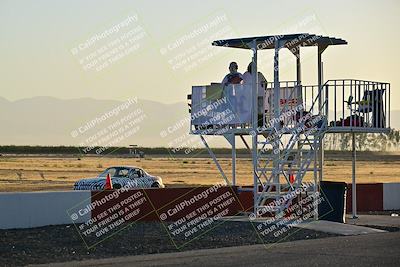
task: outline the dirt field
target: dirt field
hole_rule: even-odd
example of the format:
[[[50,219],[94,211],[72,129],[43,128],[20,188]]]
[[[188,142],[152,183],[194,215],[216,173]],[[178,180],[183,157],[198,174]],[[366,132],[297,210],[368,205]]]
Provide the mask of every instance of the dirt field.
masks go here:
[[[115,165],[130,165],[141,167],[151,174],[161,176],[164,182],[168,186],[199,185],[208,185],[223,182],[222,178],[211,158],[178,158],[170,159],[166,157],[149,157],[142,159],[119,157],[86,157],[79,159],[77,157],[58,155],[27,156],[4,155],[0,157],[0,192],[25,191],[54,190],[70,190],[76,180],[87,177],[94,177],[107,167]],[[389,182],[400,182],[400,155],[392,154],[362,153],[358,155],[357,170],[357,182],[362,183]],[[351,182],[351,159],[349,153],[333,153],[325,155],[324,180]],[[252,183],[251,166],[251,159],[239,158],[237,162],[237,182],[241,185],[248,185]],[[231,178],[231,163],[229,158],[222,158],[220,162],[228,177]],[[309,173],[306,180],[313,179]]]

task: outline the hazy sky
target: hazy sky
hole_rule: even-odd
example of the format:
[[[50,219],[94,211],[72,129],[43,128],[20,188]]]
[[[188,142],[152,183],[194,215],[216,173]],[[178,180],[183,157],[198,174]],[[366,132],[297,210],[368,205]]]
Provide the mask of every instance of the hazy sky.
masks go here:
[[[37,96],[52,96],[60,98],[74,98],[87,97],[122,100],[133,96],[166,103],[184,101],[192,85],[208,84],[212,81],[220,81],[226,73],[229,61],[236,60],[239,64],[239,69],[243,72],[250,59],[250,53],[245,50],[211,47],[209,41],[214,38],[237,37],[286,33],[307,32],[339,37],[348,41],[349,45],[329,47],[324,54],[324,79],[345,78],[356,78],[391,82],[392,86],[392,109],[400,109],[400,97],[399,52],[400,30],[400,1],[259,1],[218,1],[214,0],[192,1],[102,1],[98,0],[88,1],[36,1],[0,0],[0,92],[0,96],[12,100]],[[315,48],[308,48],[303,51],[303,84],[316,82],[316,67]],[[281,58],[287,66],[282,68],[282,79],[295,79],[294,57],[284,51]],[[262,52],[260,66],[268,80],[272,80],[271,52]],[[109,66],[101,65],[111,57],[115,57]]]

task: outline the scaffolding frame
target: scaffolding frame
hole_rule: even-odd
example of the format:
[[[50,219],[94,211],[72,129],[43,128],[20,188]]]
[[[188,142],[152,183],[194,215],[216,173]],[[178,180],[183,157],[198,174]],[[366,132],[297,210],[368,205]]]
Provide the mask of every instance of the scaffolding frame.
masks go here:
[[[253,212],[257,217],[266,214],[259,211],[281,212],[290,205],[291,201],[278,206],[266,206],[265,203],[276,200],[302,186],[305,174],[309,171],[313,172],[314,182],[313,193],[319,192],[319,182],[323,180],[324,140],[324,135],[329,133],[340,132],[352,133],[352,147],[353,217],[356,217],[356,161],[355,136],[356,132],[370,133],[384,133],[390,131],[390,84],[356,80],[329,80],[324,84],[322,55],[328,46],[348,44],[345,40],[311,34],[293,34],[285,35],[254,37],[214,41],[212,45],[246,49],[252,49],[252,103],[251,122],[248,128],[227,128],[222,131],[218,129],[204,131],[191,127],[190,134],[198,134],[200,138],[227,184],[236,186],[236,136],[239,136],[251,154],[253,170],[253,189],[254,207]],[[279,76],[279,51],[283,48],[288,48],[296,58],[296,79],[293,83],[292,92],[297,92],[297,98],[306,111],[319,118],[313,126],[314,132],[308,134],[309,129],[305,125],[308,121],[295,121],[295,126],[284,129],[279,119],[286,106],[281,109],[281,82]],[[265,112],[263,116],[263,127],[258,126],[258,72],[257,68],[258,50],[274,49],[274,78],[270,88],[273,96],[270,118],[275,119],[272,127],[265,127]],[[384,102],[384,121],[375,126],[355,124],[357,119],[353,119],[352,108],[359,104],[361,97],[361,91],[368,92],[370,86],[377,86],[386,91]],[[303,86],[301,80],[301,67],[300,48],[306,46],[317,46],[318,85],[314,86]],[[205,135],[220,135],[225,137],[231,147],[232,167],[232,177],[230,181],[219,163],[217,158],[205,139]],[[342,126],[336,124],[337,88],[342,85],[342,102],[344,108],[345,84],[350,87],[350,96],[356,95],[356,102],[348,103],[350,110],[350,126],[344,125],[344,109]],[[333,126],[328,125],[329,109],[333,103],[335,122]],[[307,91],[311,89],[311,103],[307,106]],[[266,151],[267,159],[263,159],[264,167],[259,167],[260,160]],[[250,147],[243,136],[250,135],[252,140]],[[294,181],[290,181],[289,177],[294,170],[296,173]],[[283,143],[283,136],[290,136],[289,142]],[[286,185],[281,183],[281,176],[286,180]],[[302,131],[295,132],[296,127],[302,127]],[[333,90],[333,101],[328,101]],[[316,210],[314,219],[318,219],[318,211]],[[251,189],[241,188],[243,192]],[[372,108],[376,108],[376,104],[372,103]],[[304,117],[302,110],[300,118]],[[265,146],[271,146],[267,151]],[[268,141],[259,141],[265,138]],[[365,88],[361,89],[361,83]],[[306,145],[307,149],[303,149]]]

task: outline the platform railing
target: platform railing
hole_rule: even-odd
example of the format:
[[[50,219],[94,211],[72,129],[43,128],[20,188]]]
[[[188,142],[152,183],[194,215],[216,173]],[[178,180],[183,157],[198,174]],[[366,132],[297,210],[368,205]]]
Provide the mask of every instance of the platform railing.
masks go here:
[[[330,127],[332,131],[346,131],[351,129],[364,131],[375,130],[377,131],[390,128],[390,83],[350,79],[340,79],[338,80],[328,80],[323,86],[323,98],[327,102],[324,111],[328,118]]]
[[[233,84],[223,87],[219,84],[213,84],[209,86],[193,86],[190,98],[190,103],[192,114],[200,113],[205,114],[200,117],[198,115],[192,122],[192,130],[207,129],[211,131],[219,129],[223,126],[219,121],[212,121],[210,118],[214,113],[228,110],[233,114],[232,119],[226,125],[229,129],[248,130],[252,129],[252,122],[251,117],[253,113],[252,100],[253,98],[251,84]],[[279,107],[281,115],[279,119],[288,128],[295,125],[297,115],[295,110],[302,111],[302,107],[301,94],[301,88],[296,81],[282,81],[280,84],[280,94]],[[275,114],[276,107],[274,105],[274,83],[271,82],[257,84],[257,94],[258,128],[268,130],[273,127],[274,121],[276,121]],[[218,105],[217,109],[208,109],[208,107],[219,102],[217,101],[225,97],[228,103]],[[207,97],[216,95],[213,91],[223,90],[219,97]]]
[[[289,128],[295,125],[299,117],[302,117],[304,112],[309,112],[313,115],[321,115],[327,118],[330,132],[358,131],[365,132],[381,132],[390,128],[390,83],[350,79],[340,79],[338,80],[329,80],[320,88],[316,85],[300,85],[295,81],[280,81],[280,99],[279,103],[280,117],[275,119],[274,94],[274,82],[265,83],[265,95],[258,93],[258,112],[259,122],[257,126],[266,130],[271,129],[278,118],[283,126]],[[205,129],[211,133],[223,127],[235,130],[252,130],[251,115],[253,111],[252,103],[251,86],[247,85],[232,85],[224,89],[221,98],[228,91],[228,105],[219,105],[224,108],[232,111],[233,119],[223,126],[219,120],[210,123],[210,118],[214,115],[216,110],[212,110],[202,120],[192,121],[192,130]],[[204,87],[193,87],[191,105],[193,110],[201,106],[202,111],[207,107],[215,103],[218,99],[209,100],[195,96],[196,92],[205,91]],[[237,94],[241,92],[246,94]]]
[[[191,132],[197,134],[216,134],[220,133],[224,134],[233,130],[239,130],[248,131],[252,128],[251,126],[253,110],[252,102],[253,96],[251,84],[232,84],[225,86],[214,82],[213,84],[205,86],[192,86],[192,94],[188,96],[189,104],[189,108],[191,115]]]
[[[301,113],[303,109],[303,106],[301,98],[301,86],[295,81],[281,81],[279,84],[280,89],[279,104],[280,114],[279,118],[275,118],[275,109],[273,101],[274,97],[274,82],[268,82],[265,90],[263,122],[265,128],[272,127],[273,123],[278,119],[282,125],[288,128],[295,126],[297,113]]]
[[[227,97],[228,101],[226,105],[224,104],[218,106],[218,109],[230,110],[234,114],[234,118],[224,125],[215,120],[212,122],[210,118],[217,110],[207,108],[218,102],[218,98],[214,97],[211,101],[207,96],[206,90],[212,90],[212,87],[218,86],[218,84],[213,84],[209,86],[193,86],[192,90],[192,94],[188,97],[190,109],[192,116],[199,113],[203,114],[199,119],[199,116],[192,120],[191,129],[193,133],[211,134],[217,130],[222,128],[228,128],[231,130],[252,130],[251,119],[251,114],[253,113],[252,102],[251,85],[231,85],[227,86],[222,89],[221,98]],[[280,113],[279,118],[275,118],[274,93],[274,82],[270,82],[257,85],[265,91],[258,90],[258,99],[257,103],[258,115],[258,128],[267,131],[273,128],[277,121],[282,125],[289,129],[295,126],[300,116],[303,116],[304,111],[309,112],[309,108],[313,107],[313,103],[318,94],[318,86],[301,86],[295,81],[280,81],[280,88],[279,105]],[[241,91],[248,92],[244,95],[237,95]],[[249,107],[245,110],[239,107]]]

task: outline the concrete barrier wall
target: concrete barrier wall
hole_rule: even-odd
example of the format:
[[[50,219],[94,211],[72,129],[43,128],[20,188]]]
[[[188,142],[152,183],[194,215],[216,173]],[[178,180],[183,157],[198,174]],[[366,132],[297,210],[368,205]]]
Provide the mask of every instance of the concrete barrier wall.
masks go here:
[[[165,214],[165,220],[170,221],[176,221],[183,217],[204,206],[211,201],[215,201],[215,209],[218,209],[218,204],[223,204],[225,201],[219,197],[228,195],[232,201],[225,205],[223,209],[227,209],[225,216],[230,216],[237,215],[243,208],[237,196],[237,191],[235,187],[223,186],[209,193],[205,192],[209,189],[213,187],[200,187],[168,188],[158,189],[154,188],[140,189],[134,189],[122,193],[116,198],[111,199],[102,205],[98,205],[92,209],[92,218],[95,218],[104,212],[121,202],[127,203],[112,211],[112,213],[116,213],[135,201],[126,202],[138,193],[144,196],[146,200],[143,205],[140,205],[140,215],[133,217],[128,221],[160,221],[159,214]],[[92,192],[92,202],[99,202],[107,196],[113,195],[114,191],[102,191],[100,192]],[[197,201],[193,198],[197,196]],[[204,193],[208,193],[203,197]]]
[[[373,184],[357,184],[357,211],[359,212],[380,211],[384,211],[383,202],[383,183],[375,183]],[[352,212],[352,184],[347,184],[347,195],[346,210],[348,213]]]
[[[27,228],[37,227],[51,225],[69,224],[73,222],[67,212],[68,210],[77,205],[81,205],[85,206],[91,203],[91,191],[69,191],[67,192],[38,192],[4,193],[0,193],[0,229]],[[75,222],[82,222],[90,219],[91,215],[89,212],[88,214],[80,218]]]
[[[384,210],[400,210],[400,183],[387,183],[383,184],[383,206]]]
[[[393,210],[400,210],[400,183],[377,183],[373,184],[357,184],[357,211],[360,212],[378,211]],[[253,205],[253,192],[239,192],[239,198],[242,204],[245,208],[245,210],[252,211]],[[346,208],[346,212],[349,213],[352,211],[352,184],[347,184]]]
[[[110,193],[104,192],[97,193],[89,191],[67,191],[65,192],[38,192],[16,193],[0,193],[0,229],[27,228],[37,227],[50,225],[71,224],[72,222],[79,223],[85,222],[97,215],[114,202],[112,201],[107,205],[102,208],[88,208],[92,203]],[[390,183],[386,184],[361,184],[357,185],[357,202],[358,211],[375,211],[400,209],[400,183]],[[199,194],[205,188],[167,188],[163,189],[146,189],[145,195],[152,204],[146,217],[140,220],[160,220],[154,211],[159,209],[162,212],[172,208],[181,201],[189,199],[196,194]],[[218,193],[227,192],[233,190],[232,193],[237,195],[239,201],[233,202],[229,207],[229,215],[234,215],[239,212],[244,211],[252,211],[253,201],[252,192],[237,192],[236,188],[227,188],[221,187]],[[351,185],[347,194],[347,212],[351,211]],[[125,194],[131,195],[138,190],[131,190]],[[76,210],[89,210],[82,215]],[[71,219],[70,215],[74,215],[77,213],[80,215],[75,218]],[[200,201],[198,205],[193,205],[194,208],[203,203]]]
[[[357,211],[360,212],[378,211],[393,210],[400,210],[400,183],[377,183],[375,184],[357,184]],[[347,212],[352,212],[352,188],[351,184],[348,184],[347,197]]]

